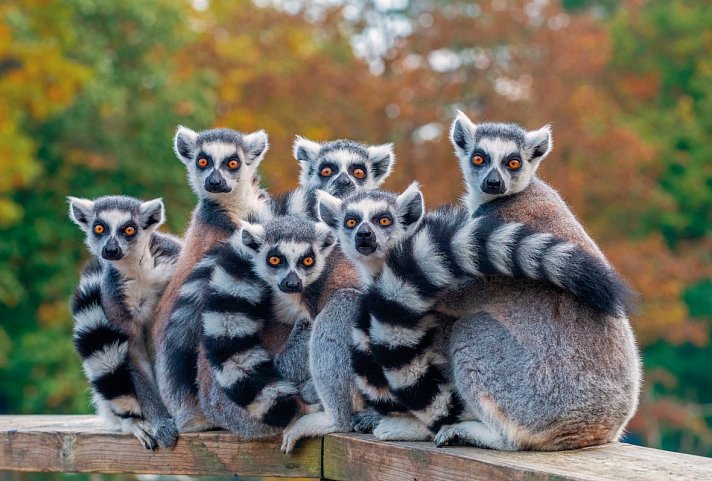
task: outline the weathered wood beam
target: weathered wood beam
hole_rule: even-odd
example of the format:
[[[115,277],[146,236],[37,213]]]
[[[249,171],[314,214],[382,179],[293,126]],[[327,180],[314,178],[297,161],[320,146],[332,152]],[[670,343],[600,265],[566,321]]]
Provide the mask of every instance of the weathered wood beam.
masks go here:
[[[118,433],[104,428],[98,418],[91,416],[0,416],[0,471],[135,473],[200,475],[235,475],[261,477],[288,477],[319,478],[321,473],[321,439],[300,444],[294,455],[283,455],[279,449],[281,440],[257,442],[241,442],[234,436],[224,431],[183,434],[174,449],[151,451],[145,449],[132,435]]]
[[[135,473],[320,478],[342,481],[378,480],[453,481],[482,480],[554,480],[559,481],[638,480],[643,481],[712,479],[712,459],[622,444],[614,444],[574,451],[552,452],[503,452],[464,447],[435,448],[432,443],[380,442],[368,435],[336,434],[317,440],[300,443],[295,455],[280,454],[278,440],[246,443],[223,431],[183,434],[175,448],[150,452],[131,436],[104,429],[97,418],[90,416],[0,416],[0,471]]]
[[[371,436],[355,434],[334,434],[324,438],[323,477],[338,481],[395,481],[407,480],[411,481],[524,480],[529,481],[546,480],[567,481],[638,480],[642,481],[671,480],[712,480],[712,459],[623,444],[613,444],[573,451],[549,452],[505,452],[463,447],[436,448],[432,443],[378,442]]]

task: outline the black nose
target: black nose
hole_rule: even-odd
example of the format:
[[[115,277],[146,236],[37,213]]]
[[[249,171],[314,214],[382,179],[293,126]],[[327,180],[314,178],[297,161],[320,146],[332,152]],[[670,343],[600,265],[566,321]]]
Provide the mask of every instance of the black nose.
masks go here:
[[[292,271],[280,282],[279,287],[282,292],[289,293],[298,293],[302,291],[302,282],[300,278]]]
[[[353,183],[346,173],[341,173],[334,181],[335,190],[336,190],[335,194],[339,195],[343,195],[351,191],[354,187]]]
[[[505,193],[505,185],[503,180],[500,175],[497,171],[493,169],[487,176],[483,181],[481,187],[483,192],[494,195],[501,194]]]
[[[228,187],[227,183],[223,177],[219,174],[217,170],[213,170],[213,171],[205,180],[205,187],[208,192],[215,193],[225,193],[230,192],[231,189]]]
[[[359,239],[366,239],[370,238],[373,234],[373,232],[370,227],[366,224],[364,222],[359,228],[356,233],[356,237]]]
[[[114,242],[109,241],[102,250],[102,258],[109,260],[119,260],[122,256],[122,252],[119,246]]]

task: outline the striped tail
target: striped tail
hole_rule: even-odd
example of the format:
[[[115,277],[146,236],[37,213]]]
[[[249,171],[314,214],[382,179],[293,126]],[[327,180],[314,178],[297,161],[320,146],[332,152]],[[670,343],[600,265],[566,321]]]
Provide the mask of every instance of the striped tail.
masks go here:
[[[103,266],[98,259],[93,259],[82,272],[79,285],[72,298],[71,311],[75,321],[73,339],[75,347],[82,359],[84,371],[92,386],[95,402],[104,404],[98,410],[106,408],[117,417],[124,419],[143,419],[141,408],[136,396],[128,361],[128,335],[107,319],[102,304],[101,286],[103,274]]]
[[[628,291],[624,283],[604,261],[588,253],[576,245],[533,230],[519,223],[506,223],[493,216],[470,218],[461,215],[449,216],[434,215],[426,219],[415,234],[395,248],[389,257],[386,268],[364,296],[365,309],[370,313],[368,334],[374,358],[383,369],[389,385],[396,398],[433,431],[456,420],[463,412],[463,404],[444,375],[445,359],[432,349],[436,327],[439,321],[432,310],[439,296],[452,285],[465,279],[474,279],[493,274],[532,279],[553,284],[569,292],[599,311],[609,315],[622,313],[626,306],[625,295]]]
[[[271,292],[268,286],[257,277],[252,269],[251,256],[243,251],[239,242],[234,235],[230,242],[222,244],[213,269],[202,315],[203,333],[202,342],[213,376],[228,398],[247,411],[251,416],[269,426],[284,427],[299,415],[300,405],[297,385],[282,378],[275,366],[271,354],[261,345],[260,334],[267,320],[271,318]]]
[[[201,334],[200,316],[204,305],[204,294],[207,290],[218,250],[214,248],[207,252],[195,266],[180,288],[179,294],[170,313],[168,322],[165,329],[165,337],[158,349],[162,352],[157,353],[157,359],[160,364],[158,369],[164,373],[166,386],[170,393],[172,404],[180,405],[185,403],[185,399],[197,399],[198,394],[197,383],[197,363],[198,357],[197,342]]]
[[[409,411],[406,407],[399,403],[389,386],[382,367],[378,364],[373,354],[368,332],[370,323],[369,313],[364,307],[363,301],[356,324],[352,328],[352,336],[351,355],[352,369],[356,377],[356,384],[367,406],[371,407],[378,413],[383,416],[398,412],[402,413]]]

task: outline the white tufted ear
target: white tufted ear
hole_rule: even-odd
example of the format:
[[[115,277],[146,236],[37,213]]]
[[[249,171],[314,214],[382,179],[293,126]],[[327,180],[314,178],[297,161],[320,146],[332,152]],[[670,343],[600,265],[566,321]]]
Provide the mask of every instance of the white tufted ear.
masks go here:
[[[381,185],[391,173],[395,163],[394,146],[392,143],[373,146],[369,146],[367,150],[372,174],[377,185]]]
[[[396,211],[399,221],[405,228],[415,227],[422,218],[424,214],[424,198],[421,191],[418,182],[412,182],[404,192],[397,197],[396,206]]]
[[[258,224],[252,224],[245,221],[241,221],[240,230],[240,240],[244,246],[253,251],[258,251],[264,242],[265,231],[263,226]]]
[[[141,203],[139,210],[139,216],[142,228],[145,229],[152,227],[157,227],[165,222],[165,210],[163,202],[161,198],[151,200]]]
[[[245,150],[245,164],[257,167],[262,160],[269,149],[268,135],[263,129],[255,132],[248,134],[243,137],[243,141]]]
[[[315,226],[318,242],[318,246],[321,252],[324,256],[328,256],[331,251],[335,245],[337,239],[329,227],[329,226],[321,222],[316,222]]]
[[[323,223],[336,230],[339,226],[340,213],[343,201],[322,190],[317,190],[316,195],[317,195],[318,209],[317,209],[319,218]]]
[[[534,165],[535,169],[542,159],[550,153],[553,147],[553,143],[551,129],[551,125],[549,124],[535,131],[530,131],[525,134],[525,149],[530,153],[530,157],[529,161]]]
[[[72,197],[68,195],[67,200],[69,203],[69,218],[83,230],[89,230],[89,221],[94,209],[94,202],[88,199]]]
[[[450,140],[455,148],[456,154],[460,157],[468,156],[474,145],[476,126],[462,111],[458,110],[456,118],[453,122],[450,131]]]
[[[300,174],[300,185],[306,185],[314,169],[320,151],[322,146],[318,143],[301,136],[296,136],[293,145],[293,155],[295,159],[299,161],[301,169]]]
[[[196,152],[198,134],[194,131],[179,124],[174,139],[174,150],[178,158],[185,164],[191,163],[194,159]]]

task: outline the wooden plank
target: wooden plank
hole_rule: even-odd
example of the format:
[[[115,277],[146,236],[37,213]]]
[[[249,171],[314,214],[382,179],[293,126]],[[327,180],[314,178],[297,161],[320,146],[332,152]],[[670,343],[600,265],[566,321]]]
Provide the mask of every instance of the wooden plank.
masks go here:
[[[712,480],[712,459],[623,444],[612,444],[572,451],[550,452],[504,452],[465,447],[436,448],[432,443],[380,442],[369,435],[351,434],[328,435],[324,441],[323,474],[325,478],[340,481],[362,480],[387,481],[393,480],[430,481],[500,480],[553,481],[573,480],[588,481],[613,480]]]
[[[214,431],[181,435],[175,448],[154,451],[146,450],[133,436],[112,431],[104,427],[99,419],[93,416],[0,416],[0,471],[32,471],[171,474],[200,475],[238,475],[248,477],[288,477],[319,478],[321,473],[321,439],[301,443],[293,455],[283,455],[279,450],[280,440],[256,442],[241,442],[234,436],[224,431]]]

